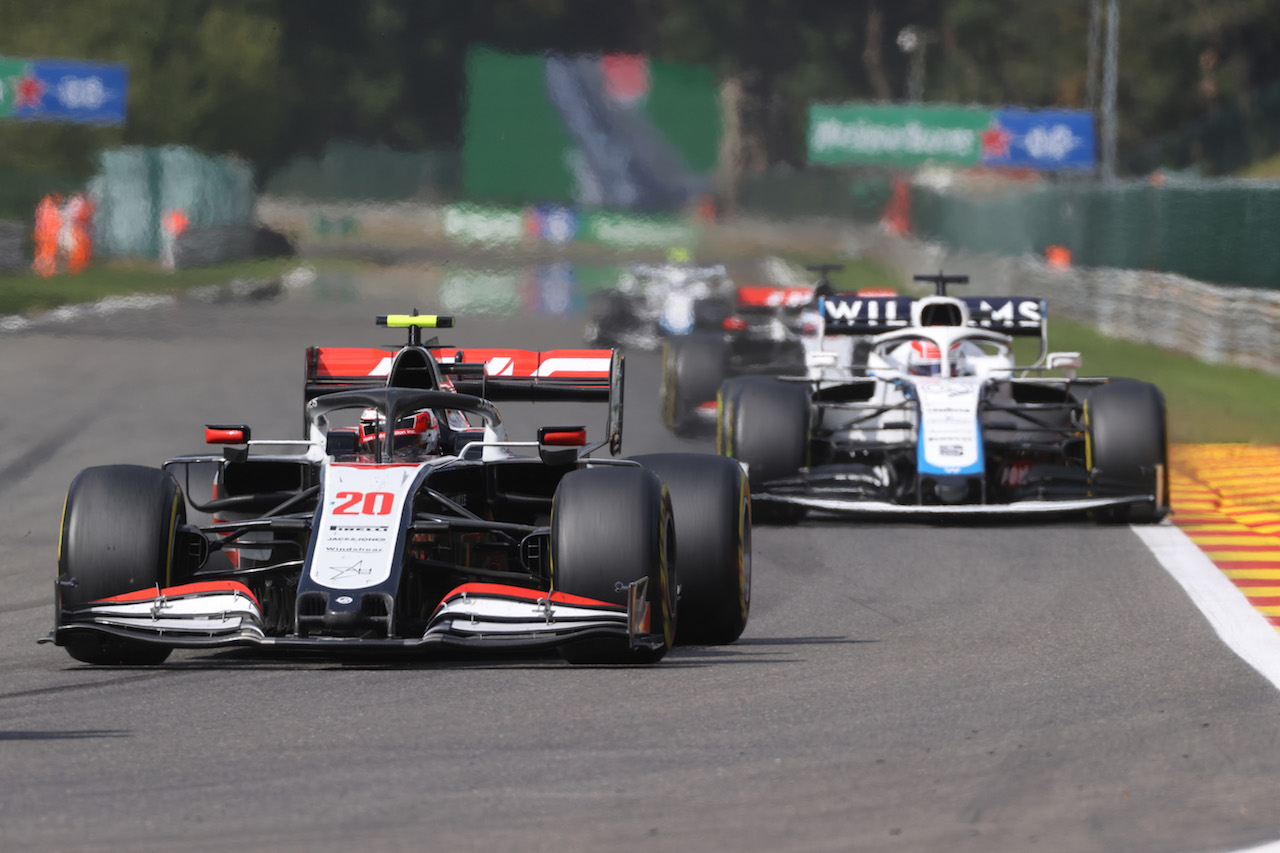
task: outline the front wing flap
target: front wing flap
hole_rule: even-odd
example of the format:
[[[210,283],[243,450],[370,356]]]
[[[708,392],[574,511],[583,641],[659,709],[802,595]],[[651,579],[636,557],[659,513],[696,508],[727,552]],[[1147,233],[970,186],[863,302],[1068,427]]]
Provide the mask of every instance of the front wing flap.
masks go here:
[[[751,496],[753,503],[787,505],[847,516],[922,516],[945,517],[1056,516],[1076,515],[1101,508],[1162,501],[1162,496],[1144,492],[1130,492],[1120,483],[1075,484],[1045,491],[1043,496],[987,503],[934,503],[926,504],[906,503],[896,500],[888,486],[866,475],[858,476],[842,471],[818,468],[796,477],[765,482]]]
[[[929,516],[964,517],[1024,515],[1048,516],[1077,514],[1104,507],[1151,502],[1156,498],[1152,494],[1121,496],[1013,501],[1006,503],[972,504],[904,504],[885,501],[859,499],[833,495],[772,492],[765,490],[752,493],[752,502],[792,505],[809,509],[851,516]]]
[[[473,583],[460,585],[442,599],[421,637],[393,638],[266,636],[259,604],[247,588],[235,581],[201,583],[163,589],[148,589],[93,602],[86,608],[61,612],[55,632],[40,641],[62,645],[68,633],[90,631],[176,648],[243,646],[284,649],[338,650],[344,648],[411,650],[437,646],[473,648],[545,648],[588,637],[613,636],[628,639],[632,647],[656,647],[663,637],[650,633],[648,605],[644,594],[645,578],[628,585],[628,604],[624,606],[573,595],[499,584]]]

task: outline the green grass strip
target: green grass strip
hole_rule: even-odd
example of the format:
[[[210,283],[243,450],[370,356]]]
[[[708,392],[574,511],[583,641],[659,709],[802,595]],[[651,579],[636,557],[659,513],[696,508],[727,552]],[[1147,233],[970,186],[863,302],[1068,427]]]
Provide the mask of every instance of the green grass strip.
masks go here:
[[[78,275],[60,274],[46,279],[29,272],[0,276],[0,315],[31,314],[70,304],[93,302],[105,297],[138,293],[153,294],[174,294],[195,287],[225,283],[235,279],[273,279],[299,264],[296,258],[247,261],[189,270],[165,271],[153,265],[126,265],[108,264],[92,266]]]

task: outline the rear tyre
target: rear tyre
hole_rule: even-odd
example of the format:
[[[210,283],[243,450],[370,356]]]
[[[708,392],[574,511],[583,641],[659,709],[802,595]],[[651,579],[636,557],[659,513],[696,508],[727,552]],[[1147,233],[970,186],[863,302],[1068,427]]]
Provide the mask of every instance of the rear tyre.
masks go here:
[[[692,433],[699,423],[696,417],[696,408],[702,404],[716,399],[716,393],[725,377],[727,349],[723,338],[719,335],[695,333],[688,336],[666,339],[663,345],[660,405],[664,423],[671,432],[682,435]]]
[[[1086,460],[1091,479],[1104,480],[1108,483],[1131,483],[1134,492],[1148,492],[1156,496],[1153,501],[1097,510],[1094,515],[1097,520],[1109,523],[1156,523],[1169,512],[1166,412],[1163,395],[1155,385],[1121,378],[1092,390],[1084,402],[1084,416],[1088,438]]]
[[[593,292],[588,298],[587,313],[588,318],[584,332],[584,340],[587,345],[595,347],[608,347],[617,345],[621,335],[635,325],[630,299],[624,294],[615,290]]]
[[[763,492],[769,481],[792,476],[807,464],[810,422],[810,400],[807,386],[802,383],[790,383],[767,377],[741,377],[728,380],[722,385],[717,425],[717,450],[721,455],[730,456],[746,464],[751,492]],[[753,519],[758,523],[791,524],[801,519],[805,511],[800,507],[752,500]]]
[[[176,549],[178,527],[185,522],[185,502],[177,482],[166,471],[140,466],[118,465],[87,468],[70,485],[64,509],[59,552],[58,610],[60,623],[64,613],[86,607],[93,601],[143,589],[171,586],[181,581]],[[86,631],[67,632],[62,643],[72,657],[85,663],[111,665],[154,665],[165,661],[172,649],[163,646]]]
[[[554,495],[551,528],[551,578],[553,590],[624,606],[628,603],[626,585],[646,577],[649,632],[662,640],[657,648],[632,648],[626,637],[588,637],[560,646],[560,655],[571,663],[650,664],[662,659],[675,639],[676,619],[675,533],[670,498],[656,475],[637,466],[584,468],[565,475]]]
[[[748,484],[740,466],[731,459],[703,454],[668,453],[637,456],[633,459],[658,475],[670,495],[675,522],[676,558],[679,579],[678,622],[677,642],[712,645],[733,643],[742,633],[748,621],[751,592],[751,513]]]
[[[723,322],[734,312],[734,301],[728,297],[720,296],[712,296],[697,301],[694,306],[694,323],[695,329],[709,331],[720,331],[723,327]]]

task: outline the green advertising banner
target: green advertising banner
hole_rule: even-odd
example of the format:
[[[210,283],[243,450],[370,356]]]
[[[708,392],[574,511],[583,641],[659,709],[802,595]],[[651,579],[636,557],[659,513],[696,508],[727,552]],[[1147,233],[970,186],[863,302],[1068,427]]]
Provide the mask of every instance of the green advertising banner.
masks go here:
[[[525,234],[524,215],[520,209],[460,203],[446,206],[441,214],[445,235],[458,242],[476,242],[490,244],[509,244],[521,242]]]
[[[932,161],[963,165],[979,165],[982,152],[982,134],[992,125],[994,110],[974,107],[938,106],[894,106],[851,104],[815,104],[810,107],[808,143],[808,162],[815,165],[882,165],[908,167]]]
[[[688,221],[672,217],[592,211],[584,216],[580,237],[587,242],[593,242],[624,249],[647,248],[692,248],[697,246],[701,235],[699,229]]]
[[[15,103],[15,98],[20,81],[27,75],[27,60],[0,59],[0,118],[7,118],[12,116]]]
[[[586,207],[651,212],[681,211],[709,187],[718,156],[721,131],[718,82],[710,69],[669,64],[637,55],[512,55],[475,47],[466,55],[467,101],[461,155],[463,189],[470,198],[496,202],[578,204]]]

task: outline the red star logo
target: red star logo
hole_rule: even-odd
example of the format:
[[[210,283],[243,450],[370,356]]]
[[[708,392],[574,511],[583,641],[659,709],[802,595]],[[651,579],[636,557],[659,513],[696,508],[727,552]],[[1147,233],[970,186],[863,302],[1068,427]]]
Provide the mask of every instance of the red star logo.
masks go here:
[[[20,79],[17,83],[14,100],[13,109],[19,109],[25,107],[39,108],[46,87],[40,80],[32,76],[28,76]]]
[[[991,126],[980,134],[983,159],[994,159],[1005,158],[1009,157],[1010,142],[1012,134],[994,121]]]

